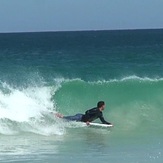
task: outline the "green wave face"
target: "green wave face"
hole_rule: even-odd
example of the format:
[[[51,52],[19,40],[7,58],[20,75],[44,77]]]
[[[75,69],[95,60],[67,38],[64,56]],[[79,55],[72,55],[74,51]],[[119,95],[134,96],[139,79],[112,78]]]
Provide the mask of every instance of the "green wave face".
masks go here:
[[[118,130],[122,132],[122,131],[127,132],[135,131],[136,132],[141,130],[141,132],[152,132],[150,131],[162,132],[163,110],[162,108],[163,104],[162,96],[163,97],[163,79],[151,79],[131,77],[132,78],[128,78],[120,80],[105,81],[91,82],[85,82],[81,80],[75,80],[67,81],[62,83],[62,87],[58,90],[53,98],[56,102],[58,111],[68,115],[79,113],[84,113],[88,109],[97,105],[95,104],[100,100],[104,100],[106,104],[106,108],[104,112],[105,119],[113,123]]]

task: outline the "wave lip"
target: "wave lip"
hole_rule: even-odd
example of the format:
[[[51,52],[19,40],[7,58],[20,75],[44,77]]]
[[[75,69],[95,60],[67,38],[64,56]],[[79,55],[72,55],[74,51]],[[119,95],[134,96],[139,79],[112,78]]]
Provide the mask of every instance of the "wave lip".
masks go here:
[[[153,78],[145,77],[141,77],[134,75],[130,76],[129,76],[118,79],[103,80],[101,80],[90,82],[88,83],[95,83],[93,84],[100,83],[98,84],[107,83],[122,82],[131,81],[147,82],[156,82],[163,81],[163,78]]]
[[[84,82],[92,84],[96,84],[109,83],[119,82],[132,81],[148,82],[156,82],[163,81],[163,78],[158,77],[154,78],[146,77],[141,77],[134,75],[130,76],[128,76],[117,79],[111,79],[107,80],[103,79],[99,80],[89,81],[82,80],[81,78],[75,78],[71,79],[65,78],[55,78],[54,81],[59,86],[61,87],[62,85],[62,83],[77,82]]]

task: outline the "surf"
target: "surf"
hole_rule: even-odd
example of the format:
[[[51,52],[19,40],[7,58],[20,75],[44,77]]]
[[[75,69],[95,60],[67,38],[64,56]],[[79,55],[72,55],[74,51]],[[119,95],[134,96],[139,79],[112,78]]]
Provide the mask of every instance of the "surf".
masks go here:
[[[161,132],[162,128],[161,124],[163,119],[162,117],[163,113],[162,108],[163,103],[162,100],[163,93],[162,89],[163,85],[163,78],[149,78],[145,77],[143,78],[136,76],[130,76],[120,79],[113,79],[108,81],[104,80],[97,81],[91,82],[84,81],[80,79],[72,80],[68,80],[62,81],[62,86],[56,93],[55,98],[59,111],[67,115],[72,114],[83,112],[87,109],[91,108],[91,106],[95,106],[97,102],[102,99],[106,102],[106,109],[104,112],[104,114],[109,121],[113,122],[116,127],[114,128],[118,128],[119,132],[125,132],[127,133],[132,131],[139,132],[147,132],[154,131]]]
[[[131,132],[136,133],[149,133],[152,131],[155,133],[162,134],[163,127],[160,125],[163,119],[162,117],[163,113],[162,109],[163,101],[162,103],[163,89],[162,91],[163,83],[163,78],[142,78],[135,76],[130,76],[121,79],[117,79],[93,81],[85,81],[78,78],[76,79],[55,78],[49,83],[44,82],[41,84],[31,84],[25,87],[12,86],[4,82],[0,82],[0,134],[8,135],[17,134],[28,133],[46,135],[61,135],[65,134],[67,128],[74,128],[83,127],[78,124],[65,123],[54,117],[53,113],[60,112],[66,115],[72,115],[78,113],[83,113],[88,109],[95,106],[98,100],[104,100],[106,104],[106,108],[104,112],[105,119],[113,123],[114,125],[114,131],[119,135],[122,133],[130,134]],[[96,123],[100,123],[98,120]]]

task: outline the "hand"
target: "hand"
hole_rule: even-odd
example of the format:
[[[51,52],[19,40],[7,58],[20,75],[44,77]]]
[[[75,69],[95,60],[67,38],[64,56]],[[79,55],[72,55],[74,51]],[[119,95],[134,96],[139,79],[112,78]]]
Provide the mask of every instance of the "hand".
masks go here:
[[[59,113],[55,113],[54,115],[59,118],[63,118],[63,115]]]
[[[88,121],[85,123],[88,125],[90,125],[90,122]]]

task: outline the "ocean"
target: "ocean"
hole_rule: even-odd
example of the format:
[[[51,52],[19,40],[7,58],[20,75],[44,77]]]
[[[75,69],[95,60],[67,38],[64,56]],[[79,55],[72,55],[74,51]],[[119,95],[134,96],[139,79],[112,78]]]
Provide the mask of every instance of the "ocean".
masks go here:
[[[0,163],[6,163],[12,162],[19,163],[86,163],[159,163],[163,162],[163,100],[163,29],[156,30],[126,30],[104,31],[61,32],[12,33],[1,33],[0,36]],[[83,113],[88,109],[94,108],[99,100],[105,101],[106,107],[103,114],[106,120],[113,123],[115,127],[109,128],[102,128],[84,127],[80,123],[74,122],[67,122],[55,117],[54,114],[58,112],[67,115],[73,115],[77,113]]]

